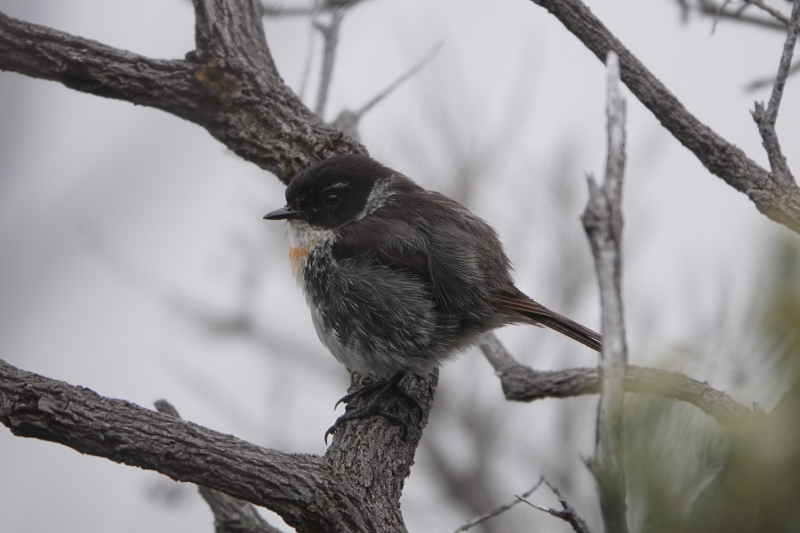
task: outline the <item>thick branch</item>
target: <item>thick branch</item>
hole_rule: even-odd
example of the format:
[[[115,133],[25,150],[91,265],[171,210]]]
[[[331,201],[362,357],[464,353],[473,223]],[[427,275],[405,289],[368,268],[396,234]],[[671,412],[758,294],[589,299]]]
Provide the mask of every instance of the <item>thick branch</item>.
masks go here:
[[[18,369],[0,360],[0,421],[16,435],[41,439],[66,445],[82,453],[107,458],[113,461],[159,472],[173,479],[213,488],[234,497],[273,510],[298,531],[379,531],[383,526],[373,509],[365,505],[359,494],[337,474],[329,461],[307,454],[289,454],[263,448],[230,436],[122,401],[103,397],[86,388],[73,386]]]
[[[616,51],[620,59],[622,80],[636,97],[650,110],[667,130],[680,142],[696,155],[703,165],[737,190],[746,194],[755,204],[757,209],[773,220],[800,233],[800,189],[794,184],[777,183],[771,179],[766,171],[746,156],[743,151],[723,139],[689,112],[671,92],[602,24],[580,0],[532,0],[553,14],[603,62],[610,50]]]
[[[195,12],[195,37],[196,51],[201,59],[219,58],[229,62],[238,61],[255,71],[262,71],[274,75],[278,74],[267,46],[262,21],[263,10],[259,0],[193,0]]]
[[[426,377],[408,376],[400,382],[402,388],[418,402],[423,411],[421,420],[405,401],[394,396],[382,405],[383,410],[402,418],[408,426],[408,432],[405,438],[401,438],[401,429],[381,417],[373,417],[365,421],[352,421],[337,429],[325,457],[331,467],[341,478],[349,481],[359,496],[362,508],[382,517],[383,527],[378,531],[406,531],[400,509],[400,502],[404,481],[410,473],[410,469],[433,403],[439,374],[437,369]],[[360,376],[352,374],[350,392],[354,391],[360,383]]]
[[[221,22],[252,21],[252,16],[233,16],[218,2],[197,0],[201,17],[197,32],[202,50],[187,55],[187,60],[156,60],[121,50],[44,27],[19,21],[0,13],[0,69],[58,82],[79,91],[157,108],[198,124],[235,153],[269,171],[286,183],[295,175],[312,164],[335,154],[365,152],[362,146],[322,121],[305,107],[282,81],[273,67],[261,33],[254,29],[236,31],[226,34],[221,30]],[[241,0],[249,11],[255,8],[253,2]],[[238,51],[230,50],[236,44],[249,47]]]
[[[262,518],[254,506],[250,503],[239,500],[219,491],[205,487],[198,487],[201,496],[210,508],[214,517],[215,533],[282,533]],[[180,419],[181,418],[174,406],[167,401],[162,399],[155,402],[155,406],[158,412]]]

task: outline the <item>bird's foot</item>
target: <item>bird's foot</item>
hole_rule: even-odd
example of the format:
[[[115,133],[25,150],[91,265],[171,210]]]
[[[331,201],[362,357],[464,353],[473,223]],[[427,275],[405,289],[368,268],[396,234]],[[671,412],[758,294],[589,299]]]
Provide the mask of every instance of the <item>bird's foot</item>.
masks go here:
[[[337,401],[336,406],[342,403],[346,404],[345,413],[325,432],[325,439],[326,445],[328,436],[333,434],[340,427],[348,421],[367,418],[375,415],[384,417],[388,421],[401,427],[402,439],[406,436],[408,429],[407,424],[397,416],[389,413],[380,407],[387,395],[393,394],[407,403],[412,409],[417,411],[420,421],[422,420],[423,410],[417,401],[400,387],[399,383],[405,375],[406,371],[400,371],[388,380],[370,381],[353,392],[348,394]],[[374,393],[377,392],[366,405],[356,407],[353,403],[363,397]]]

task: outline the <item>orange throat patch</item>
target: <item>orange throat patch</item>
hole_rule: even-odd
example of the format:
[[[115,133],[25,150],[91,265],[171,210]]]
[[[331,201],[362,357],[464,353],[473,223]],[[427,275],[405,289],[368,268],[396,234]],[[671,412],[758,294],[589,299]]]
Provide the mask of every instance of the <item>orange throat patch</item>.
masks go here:
[[[301,270],[304,262],[310,251],[313,246],[307,246],[305,247],[290,247],[288,253],[293,275],[297,277]]]

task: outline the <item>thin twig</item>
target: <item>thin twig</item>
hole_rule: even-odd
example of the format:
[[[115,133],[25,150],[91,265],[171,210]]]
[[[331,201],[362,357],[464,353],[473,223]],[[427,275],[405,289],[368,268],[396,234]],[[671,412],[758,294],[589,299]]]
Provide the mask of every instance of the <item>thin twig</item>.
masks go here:
[[[769,86],[773,86],[775,83],[777,78],[773,76],[770,77],[758,79],[751,82],[744,88],[745,92],[754,92]],[[800,71],[800,61],[797,61],[790,67],[787,79]]]
[[[767,18],[746,14],[743,9],[750,5],[745,3],[741,8],[731,11],[724,8],[724,6],[709,0],[697,0],[695,4],[690,5],[684,0],[677,0],[681,9],[682,18],[685,23],[688,19],[688,10],[690,9],[703,15],[707,15],[713,18],[715,22],[720,19],[724,19],[756,26],[763,27],[775,30],[785,31],[786,24],[776,21],[772,18]]]
[[[357,111],[343,110],[334,121],[332,125],[357,140],[361,140],[358,130],[359,123],[361,118],[376,105],[387,97],[401,85],[416,74],[434,58],[441,48],[443,43],[439,41],[423,59],[393,82],[386,88],[371,99],[359,109]]]
[[[331,20],[327,25],[317,22],[314,23],[314,27],[322,34],[324,42],[321,74],[315,109],[315,113],[323,119],[329,93],[338,42],[340,27],[344,17],[347,8],[335,8],[331,13]]]
[[[526,499],[528,495],[517,496],[518,501],[523,502],[536,509],[547,513],[553,516],[568,522],[573,528],[576,533],[592,533],[591,529],[586,522],[568,502],[562,495],[557,487],[553,485],[547,480],[542,478],[547,485],[557,497],[563,509],[561,510],[550,508],[546,508],[535,504]]]
[[[731,0],[724,0],[722,4],[721,3],[713,16],[711,33],[714,34],[716,29],[717,24],[721,18],[721,14],[726,11],[727,6],[731,3]],[[740,13],[736,13],[736,17],[740,15]]]
[[[790,20],[782,13],[778,10],[769,6],[762,1],[764,0],[743,0],[747,4],[754,5],[769,14],[774,18],[782,23],[786,26],[790,26]]]
[[[790,72],[793,53],[800,27],[800,0],[795,0],[792,12],[791,19],[780,62],[778,71],[769,102],[768,106],[765,110],[763,103],[756,103],[752,114],[762,138],[762,143],[768,155],[771,169],[770,177],[777,182],[789,185],[794,184],[794,179],[782,152],[775,127],[785,84]]]
[[[598,407],[595,454],[587,463],[597,481],[602,515],[606,531],[610,533],[624,533],[628,532],[625,480],[623,461],[623,417],[627,355],[621,287],[622,251],[622,217],[621,210],[622,182],[625,160],[625,103],[622,97],[619,76],[619,59],[615,52],[609,52],[607,63],[608,96],[607,100],[608,130],[608,152],[605,179],[602,189],[589,177],[590,199],[582,218],[595,260],[601,297],[603,346],[602,351],[602,392]]]
[[[543,482],[545,482],[544,476],[541,476],[538,482],[529,490],[521,496],[515,496],[516,500],[508,504],[503,505],[492,511],[479,517],[478,517],[457,529],[454,533],[458,533],[466,531],[479,524],[497,516],[507,511],[528,497],[540,487]]]

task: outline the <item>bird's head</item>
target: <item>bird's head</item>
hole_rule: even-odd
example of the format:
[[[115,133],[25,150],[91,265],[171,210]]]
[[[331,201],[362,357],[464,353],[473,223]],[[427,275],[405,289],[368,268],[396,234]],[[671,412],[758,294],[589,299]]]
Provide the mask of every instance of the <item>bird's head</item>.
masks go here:
[[[271,212],[263,217],[268,220],[302,221],[318,229],[333,229],[362,219],[381,207],[392,195],[392,185],[394,181],[395,172],[365,155],[341,155],[329,158],[305,170],[292,180],[286,190],[286,207]]]

